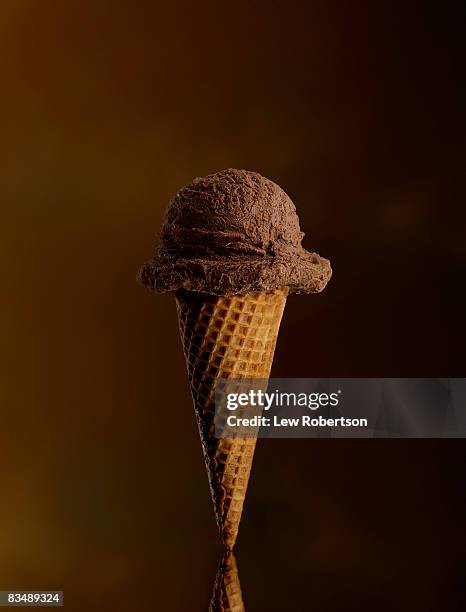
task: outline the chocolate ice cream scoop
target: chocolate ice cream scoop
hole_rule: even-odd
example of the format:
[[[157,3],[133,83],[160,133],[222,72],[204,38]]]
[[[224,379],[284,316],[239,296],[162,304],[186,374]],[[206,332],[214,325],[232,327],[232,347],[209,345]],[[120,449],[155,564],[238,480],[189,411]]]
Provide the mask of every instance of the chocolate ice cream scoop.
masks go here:
[[[196,179],[177,193],[169,205],[161,234],[159,247],[155,257],[144,264],[139,273],[139,282],[158,292],[173,291],[182,289],[222,296],[268,291],[288,286],[290,292],[311,293],[322,291],[331,276],[330,262],[316,254],[305,251],[301,245],[303,236],[294,204],[286,193],[276,184],[257,173],[244,170],[228,169],[208,176]]]

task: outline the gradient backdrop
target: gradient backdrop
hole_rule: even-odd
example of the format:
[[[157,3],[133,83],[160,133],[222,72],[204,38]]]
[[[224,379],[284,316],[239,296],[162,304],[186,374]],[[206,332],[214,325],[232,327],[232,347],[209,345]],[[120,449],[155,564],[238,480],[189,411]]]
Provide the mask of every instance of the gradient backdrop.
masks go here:
[[[136,269],[152,253],[167,202],[173,193],[193,178],[231,166],[256,170],[282,185],[296,202],[307,246],[332,260],[335,275],[324,294],[289,298],[272,372],[277,376],[465,376],[465,332],[464,86],[465,14],[463,2],[313,1],[172,2],[101,0],[2,0],[0,8],[0,146],[2,318],[0,465],[0,589],[64,589],[68,611],[206,611],[221,553],[186,379],[173,296],[153,296],[135,284]],[[247,612],[310,611],[448,612],[463,609],[466,567],[464,441],[426,440],[262,440],[259,444],[237,550]]]

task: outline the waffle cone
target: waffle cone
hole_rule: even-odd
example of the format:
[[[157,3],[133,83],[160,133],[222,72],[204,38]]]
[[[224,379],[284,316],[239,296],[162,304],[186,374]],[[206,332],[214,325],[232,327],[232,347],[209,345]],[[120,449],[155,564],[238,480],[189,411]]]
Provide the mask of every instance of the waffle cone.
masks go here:
[[[181,334],[192,393],[217,522],[222,540],[228,548],[232,548],[236,540],[254,454],[256,438],[215,438],[215,382],[221,378],[269,378],[278,333],[288,291],[284,288],[266,292],[224,297],[181,291],[177,293],[177,305]]]
[[[215,580],[212,598],[208,612],[245,612],[236,560],[232,552],[228,552],[223,558],[219,566]]]

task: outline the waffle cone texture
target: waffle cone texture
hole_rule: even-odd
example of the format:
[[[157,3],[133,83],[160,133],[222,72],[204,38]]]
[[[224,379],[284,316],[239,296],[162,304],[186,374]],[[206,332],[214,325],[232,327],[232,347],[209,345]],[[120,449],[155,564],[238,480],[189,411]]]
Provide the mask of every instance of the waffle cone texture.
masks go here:
[[[270,291],[233,296],[217,296],[181,290],[176,293],[180,330],[192,394],[217,523],[222,540],[227,548],[232,548],[236,541],[256,444],[256,438],[215,438],[215,384],[218,379],[265,378],[269,377],[280,324],[289,288],[283,288]],[[224,608],[234,610],[243,608]]]
[[[233,553],[229,552],[223,558],[219,566],[214,586],[212,598],[208,612],[245,612],[237,564]]]

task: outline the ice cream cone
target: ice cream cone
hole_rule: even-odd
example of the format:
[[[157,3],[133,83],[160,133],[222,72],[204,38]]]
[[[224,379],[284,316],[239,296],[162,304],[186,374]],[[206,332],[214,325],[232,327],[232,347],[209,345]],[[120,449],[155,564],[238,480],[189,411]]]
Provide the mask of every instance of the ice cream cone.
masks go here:
[[[215,581],[211,603],[210,602],[209,612],[245,612],[236,560],[232,552],[228,552],[223,558],[219,566]]]
[[[156,253],[140,268],[138,282],[158,293],[171,292],[176,294],[181,333],[191,388],[218,525],[225,545],[231,549],[236,540],[256,443],[254,435],[215,438],[215,386],[220,378],[265,379],[269,377],[279,325],[288,293],[318,293],[324,289],[332,274],[330,261],[302,247],[303,236],[295,206],[287,193],[275,183],[255,172],[231,168],[194,180],[176,193],[168,205]],[[223,425],[223,413],[218,420]],[[259,388],[266,384],[258,381]]]
[[[229,548],[233,547],[236,540],[254,454],[256,438],[215,438],[215,384],[218,379],[269,378],[279,328],[289,288],[284,288],[264,292],[230,296],[217,296],[187,291],[178,291],[176,295],[181,335],[191,388],[218,527],[224,544]]]

